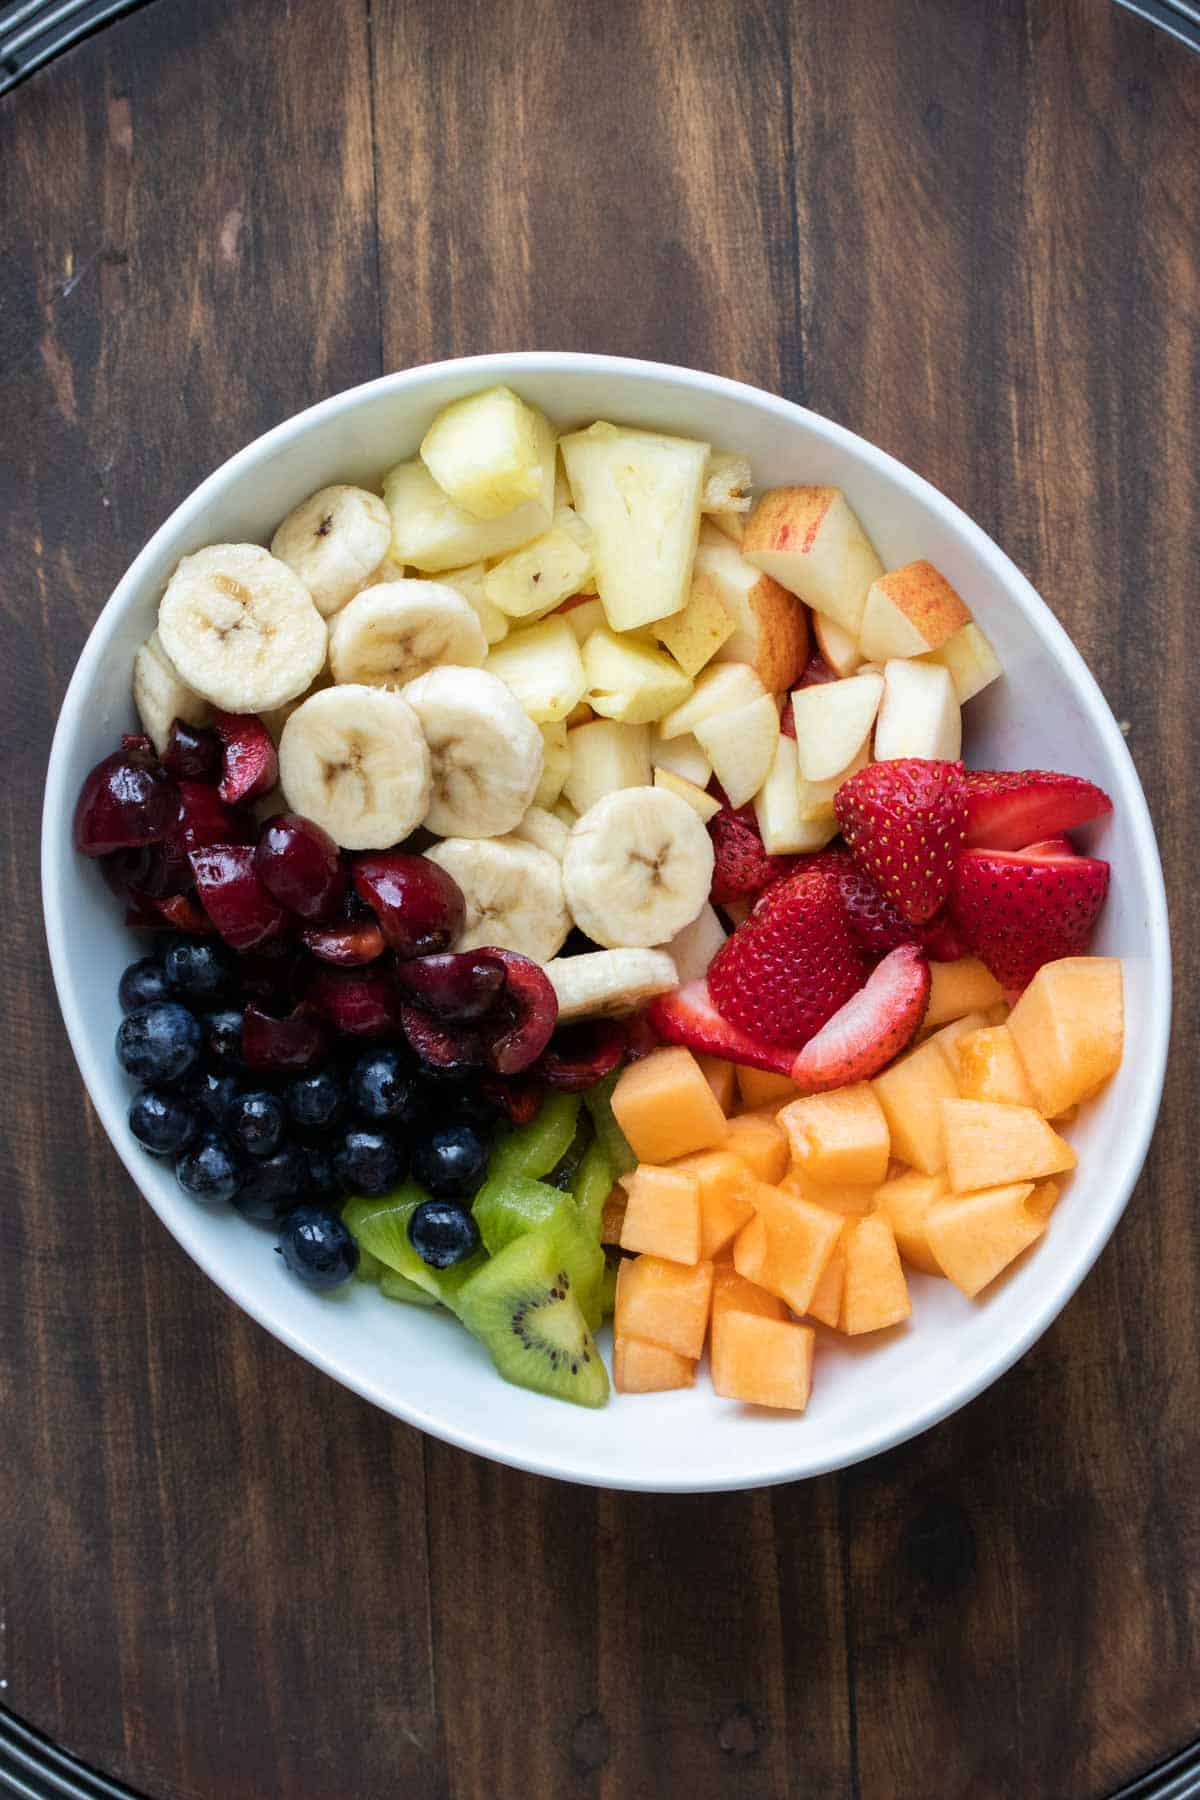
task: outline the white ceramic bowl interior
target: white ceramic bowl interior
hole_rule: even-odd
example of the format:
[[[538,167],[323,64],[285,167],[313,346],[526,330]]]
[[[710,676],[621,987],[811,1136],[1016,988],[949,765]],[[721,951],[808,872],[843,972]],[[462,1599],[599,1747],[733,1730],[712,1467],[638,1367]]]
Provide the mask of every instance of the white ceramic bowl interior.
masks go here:
[[[827,420],[757,389],[681,368],[575,354],[529,353],[460,360],[394,374],[335,397],[275,428],[227,462],[176,510],[133,563],[90,634],[63,704],[48,769],[43,834],[44,904],[54,975],[73,1049],[101,1120],[133,1179],[180,1244],[236,1302],[301,1355],[385,1409],[441,1438],[515,1466],[595,1485],[664,1491],[739,1488],[809,1476],[850,1464],[913,1436],[979,1393],[1027,1349],[1063,1307],[1105,1244],[1134,1186],[1155,1123],[1167,1051],[1170,973],[1165,898],[1153,829],[1131,758],[1102,694],[1064,631],[1009,559],[954,504],[893,459]],[[113,1057],[118,975],[137,949],[96,867],[74,853],[69,828],[80,780],[134,720],[129,692],[131,655],[152,628],[162,588],[180,556],[212,541],[269,540],[275,524],[305,495],[332,481],[375,483],[383,469],[414,452],[433,415],[447,402],[498,381],[508,382],[565,428],[600,417],[688,434],[749,455],[759,485],[816,481],[844,487],[888,567],[926,556],[957,586],[997,648],[1006,676],[966,708],[966,756],[976,766],[1064,768],[1096,780],[1114,796],[1114,816],[1090,841],[1114,865],[1114,882],[1095,948],[1124,959],[1127,1014],[1125,1063],[1105,1093],[1070,1129],[1081,1161],[1042,1243],[977,1303],[942,1281],[914,1274],[911,1324],[855,1344],[821,1331],[813,1399],[804,1417],[778,1415],[717,1399],[703,1374],[693,1391],[613,1399],[602,1412],[583,1411],[503,1384],[483,1351],[452,1318],[388,1302],[360,1283],[327,1298],[309,1294],[287,1275],[267,1233],[187,1200],[166,1168],[143,1153],[126,1128],[130,1085]]]

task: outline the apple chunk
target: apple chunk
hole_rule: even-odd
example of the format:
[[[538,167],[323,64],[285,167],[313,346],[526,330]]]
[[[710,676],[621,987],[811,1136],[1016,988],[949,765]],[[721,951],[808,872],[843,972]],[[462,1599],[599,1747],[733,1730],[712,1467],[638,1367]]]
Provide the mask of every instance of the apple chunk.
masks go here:
[[[420,445],[420,458],[438,485],[456,505],[479,520],[495,519],[545,494],[548,477],[552,496],[556,461],[554,433],[545,416],[524,402],[510,387],[497,386],[451,403],[437,415]]]
[[[714,772],[732,808],[736,810],[755,796],[769,775],[780,735],[779,716],[774,698],[768,694],[732,711],[712,714],[696,726],[696,738],[711,760]]]
[[[655,634],[688,676],[694,676],[712,659],[735,631],[735,621],[716,590],[700,575],[694,575],[687,603],[680,612],[656,624]]]
[[[790,486],[773,489],[762,496],[747,522],[742,548],[747,559],[818,611],[829,616],[854,638],[858,636],[869,586],[885,572],[881,562],[841,489],[828,486]]]
[[[659,738],[668,741],[696,731],[698,725],[713,715],[729,712],[747,705],[766,694],[765,686],[752,668],[742,664],[713,664],[697,678],[691,695],[659,722]]]
[[[974,621],[964,625],[950,638],[929,656],[929,660],[946,667],[951,675],[960,705],[964,704],[998,678],[1004,672],[990,641]]]
[[[948,580],[929,561],[919,560],[883,575],[869,588],[858,642],[865,658],[883,663],[892,658],[909,658],[937,650],[971,619],[970,612]]]
[[[633,629],[680,612],[687,601],[700,520],[701,497],[709,453],[708,444],[650,432],[622,429],[602,421],[564,438],[560,445],[577,510],[593,533],[597,588],[611,627],[618,632]]]
[[[648,726],[623,724],[615,720],[598,719],[567,732],[567,743],[570,765],[562,790],[565,798],[580,816],[605,795],[625,788],[650,786],[651,778]]]
[[[848,768],[863,748],[873,725],[884,691],[884,678],[872,673],[861,673],[850,677],[797,690],[792,694],[792,710],[800,772],[807,781],[818,782],[829,780]]]
[[[893,658],[885,665],[884,690],[875,731],[875,756],[878,761],[911,757],[955,761],[961,756],[962,737],[960,708],[950,671],[936,663]]]
[[[855,672],[864,659],[856,639],[833,620],[824,614],[814,612],[812,616],[813,631],[817,646],[824,660],[839,677],[845,677]]]
[[[551,523],[553,508],[553,456],[549,458],[542,493],[496,518],[479,519],[457,504],[443,491],[420,459],[400,464],[383,476],[383,497],[391,515],[393,532],[391,554],[396,562],[413,566],[423,573],[438,573],[501,556],[545,532]]]
[[[702,821],[706,823],[721,810],[721,802],[704,789],[664,768],[659,767],[654,770],[653,786],[675,794],[695,810]]]
[[[732,622],[732,628],[715,652],[718,661],[748,664],[753,667],[767,689],[779,693],[797,679],[810,651],[806,609],[785,587],[748,561],[729,540],[714,541],[720,534],[702,532],[695,559],[691,603],[704,599],[719,605]]]
[[[780,734],[770,772],[754,800],[755,815],[764,848],[770,855],[803,854],[820,850],[837,834],[838,826],[830,805],[827,818],[814,821],[805,818],[805,797],[808,786],[799,777],[795,740]]]

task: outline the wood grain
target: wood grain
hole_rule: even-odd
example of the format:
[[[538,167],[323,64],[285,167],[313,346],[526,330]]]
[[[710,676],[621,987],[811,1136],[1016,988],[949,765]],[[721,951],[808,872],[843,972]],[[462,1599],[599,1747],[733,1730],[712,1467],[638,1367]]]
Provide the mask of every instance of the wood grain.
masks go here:
[[[1200,771],[1191,691],[1199,650],[1200,61],[1126,13],[1093,0],[856,0],[611,0],[455,0],[158,0],[18,88],[0,110],[0,395],[0,604],[8,631],[0,684],[5,945],[0,1238],[0,1701],[157,1800],[374,1800],[385,1795],[620,1800],[723,1796],[978,1800],[1102,1796],[1200,1732],[1193,1649],[1200,1620],[1198,1262],[1189,1138],[1197,1108],[1199,934],[1188,891],[1200,841],[1191,794]],[[36,906],[33,854],[45,752],[70,667],[107,591],[150,531],[209,468],[263,428],[328,392],[416,360],[516,346],[607,350],[711,368],[807,400],[924,472],[999,538],[1069,626],[1123,720],[1156,816],[1173,900],[1178,964],[1176,1043],[1158,1140],[1115,1243],[1053,1329],[990,1395],[918,1441],[843,1476],[755,1495],[659,1499],[578,1491],[482,1463],[397,1425],[326,1381],[249,1323],[194,1271],[140,1204],[83,1101],[52,997]]]

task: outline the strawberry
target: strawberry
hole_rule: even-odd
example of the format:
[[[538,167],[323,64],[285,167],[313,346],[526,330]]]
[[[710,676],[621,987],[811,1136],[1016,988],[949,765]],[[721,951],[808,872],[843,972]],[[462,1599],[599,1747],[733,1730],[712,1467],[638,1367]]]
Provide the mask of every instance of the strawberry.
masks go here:
[[[710,897],[717,904],[756,896],[792,867],[792,858],[770,856],[765,850],[751,813],[731,810],[726,804],[708,823],[708,831],[713,844],[715,864]]]
[[[801,1047],[865,981],[869,966],[853,935],[835,876],[826,871],[800,868],[774,884],[717,953],[707,972],[708,991],[722,1017],[764,1043]]]
[[[931,973],[919,948],[907,943],[891,951],[878,965],[864,986],[846,1002],[808,1042],[792,1064],[791,1077],[804,1092],[818,1092],[871,1078],[909,1044],[919,1027],[928,1005]]]
[[[1050,771],[1030,770],[1022,771],[969,771],[966,776],[966,846],[1015,851],[1061,833],[1112,812],[1112,801],[1101,788],[1082,778]]]
[[[648,1009],[649,1022],[663,1041],[686,1046],[696,1053],[716,1056],[726,1061],[744,1064],[782,1074],[788,1074],[796,1053],[795,1049],[778,1047],[751,1036],[723,1017],[714,1006],[705,978],[702,978],[652,1000]]]
[[[954,962],[967,955],[967,948],[960,936],[948,911],[944,911],[920,927],[920,941],[928,960],[940,962]]]
[[[1102,860],[1066,853],[1052,842],[1033,851],[1005,852],[976,848],[961,853],[955,871],[951,913],[969,946],[1005,988],[1023,988],[1043,963],[1084,952],[1107,892],[1110,866]]]
[[[817,867],[830,871],[837,880],[855,938],[869,957],[882,957],[903,944],[919,945],[931,961],[956,961],[966,954],[966,950],[945,910],[920,927],[904,919],[881,892],[869,874],[858,865],[847,850],[834,848],[796,860],[807,868]]]
[[[906,919],[919,924],[938,913],[949,891],[954,861],[963,842],[965,811],[963,764],[911,758],[872,763],[843,783],[833,798],[837,819],[855,860],[872,876],[880,889]]]

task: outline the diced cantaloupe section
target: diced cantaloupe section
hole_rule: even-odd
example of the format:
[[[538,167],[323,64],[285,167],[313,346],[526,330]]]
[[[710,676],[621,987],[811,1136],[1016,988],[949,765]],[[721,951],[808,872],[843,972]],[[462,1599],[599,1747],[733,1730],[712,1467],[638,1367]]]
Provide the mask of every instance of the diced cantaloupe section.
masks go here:
[[[845,1265],[839,1329],[848,1335],[857,1335],[886,1328],[908,1318],[911,1313],[911,1303],[891,1223],[883,1213],[876,1212],[846,1226],[843,1238]]]
[[[713,1056],[698,1055],[696,1060],[723,1112],[727,1115],[732,1111],[735,1097],[735,1068],[733,1064]]]
[[[714,1320],[711,1347],[711,1375],[715,1393],[745,1403],[803,1412],[810,1396],[815,1335],[811,1327],[728,1309]]]
[[[941,1107],[946,1150],[946,1165],[951,1187],[956,1194],[1038,1179],[1074,1168],[1077,1153],[1033,1108],[970,1100],[942,1100]]]
[[[796,1097],[798,1090],[795,1083],[785,1076],[739,1064],[736,1070],[736,1080],[742,1103],[746,1109],[754,1109],[774,1104],[778,1106]]]
[[[786,1319],[788,1310],[779,1298],[742,1277],[730,1263],[714,1264],[711,1303],[711,1315],[713,1322],[724,1312],[730,1310],[747,1312],[773,1319]]]
[[[664,1164],[684,1155],[723,1144],[726,1133],[725,1115],[695,1057],[685,1047],[662,1047],[624,1068],[612,1093],[611,1104],[615,1118],[640,1163]]]
[[[960,1037],[956,1045],[959,1089],[961,1098],[1033,1107],[1035,1099],[1014,1038],[1006,1024],[981,1028]]]
[[[1001,985],[980,960],[972,957],[965,957],[953,962],[930,962],[930,997],[923,1023],[927,1030],[963,1016],[971,1011],[988,1008],[1003,999]]]
[[[841,1230],[841,1219],[835,1213],[768,1185],[755,1182],[752,1196],[756,1214],[741,1230],[734,1242],[734,1268],[745,1278],[781,1297],[797,1315],[806,1313],[821,1274]]]
[[[930,1248],[925,1220],[930,1207],[948,1194],[948,1183],[944,1174],[927,1175],[917,1171],[908,1171],[893,1178],[878,1188],[874,1196],[875,1206],[890,1222],[901,1256],[910,1266],[924,1273],[939,1275],[942,1271]]]
[[[790,1158],[787,1136],[775,1119],[760,1113],[745,1113],[729,1121],[726,1147],[745,1162],[759,1179],[769,1183],[778,1183],[786,1173]]]
[[[1049,1117],[1058,1117],[1074,1104],[1093,1095],[1117,1069],[1122,1058],[1124,1028],[1122,967],[1119,959],[1093,956],[1063,959],[1041,966],[1015,1005],[1008,1021],[1040,1111]]]
[[[997,1186],[963,1196],[949,1196],[932,1204],[924,1221],[929,1244],[942,1272],[969,1297],[974,1297],[1044,1232],[1059,1191],[1057,1182],[1045,1181],[1035,1186],[1031,1181]]]
[[[984,1009],[987,1025],[992,1026],[1000,1025],[1007,1022],[1012,1009],[1006,1001],[1001,1001],[990,1007]]]
[[[926,1041],[937,1046],[945,1058],[952,1077],[957,1083],[958,1077],[958,1044],[965,1037],[988,1025],[987,1014],[981,1010],[973,1010],[959,1019],[942,1026],[930,1035]]]
[[[815,1319],[833,1329],[839,1329],[844,1288],[846,1261],[844,1239],[851,1225],[847,1220],[839,1234],[815,1288],[808,1307],[808,1316]]]
[[[750,1191],[755,1178],[745,1162],[728,1150],[699,1153],[672,1166],[674,1170],[688,1173],[697,1181],[699,1193],[700,1243],[699,1256],[704,1259],[711,1259],[726,1248],[754,1212]]]
[[[691,1265],[700,1262],[701,1230],[700,1184],[695,1173],[685,1168],[666,1168],[642,1164],[621,1179],[628,1197],[620,1237],[621,1248]]]
[[[627,1196],[623,1187],[618,1185],[613,1188],[602,1207],[600,1239],[601,1243],[616,1246],[620,1245],[622,1228],[627,1206]]]
[[[793,1157],[799,1169],[813,1181],[826,1185],[877,1185],[886,1177],[890,1148],[889,1125],[871,1083],[864,1081],[792,1101],[781,1109],[778,1120],[787,1132]]]
[[[713,1278],[713,1264],[704,1261],[692,1267],[646,1255],[624,1259],[618,1268],[613,1327],[615,1337],[638,1337],[694,1361],[701,1354],[706,1334]]]
[[[635,1393],[659,1392],[692,1387],[695,1379],[695,1361],[662,1346],[628,1336],[615,1336],[612,1363],[614,1385],[618,1392]]]
[[[861,1215],[873,1209],[876,1186],[872,1184],[841,1184],[834,1186],[813,1181],[800,1166],[793,1166],[778,1185],[782,1190],[810,1203],[843,1215]]]
[[[945,1168],[945,1150],[940,1103],[958,1098],[958,1086],[940,1046],[932,1039],[899,1059],[874,1079],[872,1085],[888,1123],[893,1156],[924,1173],[934,1174]]]

